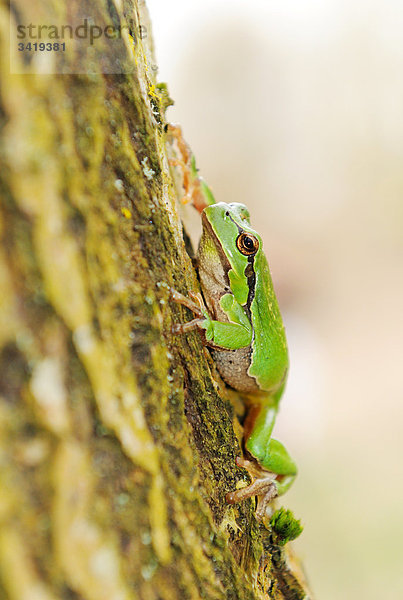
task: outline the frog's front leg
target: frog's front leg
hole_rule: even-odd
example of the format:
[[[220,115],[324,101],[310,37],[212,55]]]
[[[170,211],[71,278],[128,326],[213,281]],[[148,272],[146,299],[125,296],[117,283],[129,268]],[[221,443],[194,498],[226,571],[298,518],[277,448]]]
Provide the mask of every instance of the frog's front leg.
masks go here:
[[[173,327],[173,333],[183,333],[197,329],[204,330],[206,345],[219,349],[235,350],[241,348],[246,347],[251,343],[253,332],[252,328],[243,308],[236,300],[232,294],[227,294],[223,295],[220,301],[221,306],[229,318],[229,321],[223,322],[212,319],[204,305],[201,295],[189,292],[190,299],[172,288],[170,288],[171,297],[174,301],[187,307],[196,315],[196,319],[184,324],[175,324]]]
[[[250,407],[245,424],[245,449],[254,460],[237,459],[238,466],[247,469],[252,479],[252,483],[246,487],[227,494],[226,501],[233,504],[254,496],[258,497],[256,516],[260,521],[264,516],[268,505],[276,496],[285,493],[293,483],[297,473],[296,465],[283,445],[271,437],[277,412],[277,402],[273,402],[273,399],[269,398],[261,403],[255,403]]]
[[[185,333],[200,328],[202,323],[205,319],[206,310],[201,295],[198,293],[189,292],[190,299],[171,287],[170,290],[171,298],[177,303],[186,307],[194,313],[197,318],[184,324],[180,323],[174,324],[171,331],[175,334]]]

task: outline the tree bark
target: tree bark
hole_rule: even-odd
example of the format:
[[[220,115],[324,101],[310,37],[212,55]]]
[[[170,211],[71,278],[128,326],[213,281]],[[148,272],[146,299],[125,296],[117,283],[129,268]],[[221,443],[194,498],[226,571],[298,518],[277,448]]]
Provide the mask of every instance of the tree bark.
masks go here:
[[[104,25],[132,22],[149,34],[122,37],[122,74],[80,75],[37,74],[35,64],[18,57],[20,74],[9,73],[9,6],[2,2],[0,17],[0,116],[1,138],[0,165],[1,214],[0,283],[0,599],[21,600],[64,599],[107,600],[308,598],[301,572],[287,561],[286,552],[271,542],[270,533],[258,529],[251,501],[229,508],[224,495],[249,476],[234,464],[241,452],[236,431],[240,432],[230,395],[216,376],[213,364],[197,333],[175,338],[170,331],[173,323],[189,320],[189,312],[169,302],[169,285],[184,293],[198,288],[197,278],[186,248],[176,205],[176,191],[169,172],[164,133],[166,96],[154,83],[150,29],[144,4],[126,0],[122,3],[95,0],[87,5]],[[28,2],[12,2],[12,25],[32,19]],[[42,11],[65,11],[64,2],[41,0]],[[70,1],[69,11],[81,3]]]

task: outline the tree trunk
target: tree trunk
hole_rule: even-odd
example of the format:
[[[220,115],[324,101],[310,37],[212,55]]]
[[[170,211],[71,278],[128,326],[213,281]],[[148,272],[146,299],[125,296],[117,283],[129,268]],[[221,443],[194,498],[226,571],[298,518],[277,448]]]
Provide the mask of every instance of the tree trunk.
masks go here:
[[[225,504],[225,494],[248,475],[234,464],[240,449],[234,426],[239,428],[228,391],[217,379],[213,364],[197,333],[174,338],[171,324],[189,319],[189,312],[170,303],[168,285],[184,292],[197,289],[197,278],[185,246],[165,149],[164,117],[167,95],[154,84],[150,29],[144,5],[130,0],[118,3],[95,0],[86,8],[103,25],[129,24],[120,42],[120,73],[75,74],[71,54],[55,58],[64,74],[38,74],[38,63],[14,52],[14,73],[10,73],[9,49],[20,40],[8,39],[10,8],[3,1],[0,16],[0,114],[1,140],[0,163],[1,216],[0,281],[0,599],[21,600],[82,599],[88,600],[308,598],[300,571],[287,567],[286,555],[256,523],[251,500],[233,508]],[[18,0],[11,5],[11,31],[20,23],[31,23],[37,6]],[[60,14],[68,11],[62,1],[41,0],[41,11]],[[69,2],[69,11],[83,10],[83,2]],[[87,73],[91,73],[91,55],[81,59]]]

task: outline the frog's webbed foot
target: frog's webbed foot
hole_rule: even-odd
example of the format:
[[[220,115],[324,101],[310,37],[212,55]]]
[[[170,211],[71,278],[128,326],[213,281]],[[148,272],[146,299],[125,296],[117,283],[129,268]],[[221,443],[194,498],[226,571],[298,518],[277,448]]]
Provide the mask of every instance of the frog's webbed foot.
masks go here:
[[[236,462],[238,466],[246,469],[249,473],[253,481],[250,485],[244,488],[231,492],[226,495],[226,501],[230,504],[234,504],[257,495],[257,500],[256,517],[258,521],[262,520],[266,512],[267,507],[270,503],[278,494],[278,489],[275,483],[274,483],[278,475],[276,473],[270,472],[260,467],[256,462],[237,457]]]

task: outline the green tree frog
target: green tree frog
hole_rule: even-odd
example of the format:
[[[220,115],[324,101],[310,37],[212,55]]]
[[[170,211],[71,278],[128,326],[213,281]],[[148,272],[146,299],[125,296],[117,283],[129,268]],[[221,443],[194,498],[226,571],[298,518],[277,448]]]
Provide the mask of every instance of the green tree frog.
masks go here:
[[[184,333],[196,329],[202,332],[204,343],[210,347],[219,372],[225,383],[239,392],[247,405],[247,414],[244,426],[244,447],[247,459],[237,458],[237,465],[247,469],[253,481],[248,487],[227,493],[226,500],[230,503],[236,503],[253,496],[258,496],[257,518],[263,519],[268,504],[274,497],[288,490],[296,476],[297,468],[284,446],[271,436],[280,401],[285,385],[289,363],[285,332],[260,235],[251,227],[248,209],[243,204],[215,202],[212,193],[198,175],[193,159],[187,177],[192,183],[191,195],[196,195],[196,207],[201,212],[202,232],[197,255],[198,272],[203,296],[191,293],[189,298],[171,289],[172,299],[188,307],[196,316],[189,323],[174,325],[175,333]],[[183,163],[190,163],[187,155]]]

